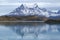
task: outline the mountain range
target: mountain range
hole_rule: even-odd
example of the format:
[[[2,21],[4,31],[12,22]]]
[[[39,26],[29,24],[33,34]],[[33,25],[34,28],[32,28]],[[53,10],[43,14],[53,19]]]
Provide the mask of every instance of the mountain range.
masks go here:
[[[2,20],[9,21],[18,21],[16,20],[21,21],[41,21],[54,20],[60,20],[60,10],[57,12],[53,12],[48,10],[44,8],[40,8],[37,4],[34,4],[33,7],[27,7],[26,5],[22,4],[20,6],[11,12],[5,15],[1,16],[0,17],[0,21],[4,21]]]

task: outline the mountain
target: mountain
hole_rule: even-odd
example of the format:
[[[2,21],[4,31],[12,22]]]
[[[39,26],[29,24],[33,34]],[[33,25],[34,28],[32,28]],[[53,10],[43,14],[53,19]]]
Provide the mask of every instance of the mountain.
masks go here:
[[[59,14],[60,14],[60,10],[56,13]]]
[[[45,13],[48,13],[46,12],[47,10],[43,8],[42,9],[37,6],[39,5],[35,5],[31,8],[28,7],[22,4],[22,5],[14,10],[8,14],[4,15],[0,17],[0,21],[5,21],[3,20],[8,21],[38,21],[47,20],[47,16],[46,18]]]
[[[60,15],[59,11],[57,12],[51,12],[50,10],[49,14],[51,15],[47,18],[49,19],[45,22],[52,23],[60,23]]]
[[[32,15],[36,16],[34,15],[39,16],[46,16],[46,14],[48,14],[47,10],[44,8],[39,8],[37,4],[33,5],[33,7],[31,8],[28,7],[22,4],[22,5],[11,12],[6,16],[34,16]]]
[[[2,20],[8,21],[6,20],[11,21],[41,21],[54,20],[60,20],[60,16],[59,11],[57,13],[55,12],[48,11],[48,10],[44,8],[40,8],[37,4],[34,4],[33,7],[27,7],[27,6],[22,4],[22,5],[17,8],[8,14],[1,16],[0,17],[0,21],[4,21]]]
[[[60,15],[59,11],[57,12],[50,12],[50,16],[49,19],[58,20],[60,20]]]

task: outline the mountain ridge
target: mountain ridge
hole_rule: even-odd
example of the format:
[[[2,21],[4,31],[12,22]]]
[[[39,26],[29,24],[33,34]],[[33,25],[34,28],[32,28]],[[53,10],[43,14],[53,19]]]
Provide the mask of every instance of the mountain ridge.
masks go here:
[[[25,5],[25,7],[23,4],[8,14],[4,15],[0,17],[0,21],[5,20],[4,18],[6,18],[7,21],[15,21],[13,20],[19,21],[17,20],[24,21],[41,21],[54,20],[58,20],[56,21],[60,20],[59,16],[60,18],[60,14],[58,10],[57,14],[56,12],[52,12],[44,8],[40,8],[36,3],[35,6],[34,6],[30,8]]]

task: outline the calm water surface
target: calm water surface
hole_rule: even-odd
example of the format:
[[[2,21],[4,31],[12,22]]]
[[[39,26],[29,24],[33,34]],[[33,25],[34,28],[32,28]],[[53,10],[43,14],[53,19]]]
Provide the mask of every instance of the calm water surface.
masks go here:
[[[52,23],[49,24],[45,23],[41,23],[37,22],[39,23],[33,22],[35,23],[32,22],[28,23],[24,23],[20,22],[22,23],[0,23],[0,40],[60,40],[60,23],[56,24],[50,24]]]

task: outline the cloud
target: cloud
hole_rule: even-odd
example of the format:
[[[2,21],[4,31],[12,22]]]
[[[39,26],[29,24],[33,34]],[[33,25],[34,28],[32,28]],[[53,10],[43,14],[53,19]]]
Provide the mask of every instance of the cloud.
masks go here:
[[[36,2],[32,3],[11,3],[5,2],[7,3],[0,3],[0,5],[19,5],[24,4],[28,6],[33,5],[36,3],[38,4],[39,7],[60,7],[60,3],[52,3],[46,2],[48,3],[44,2],[39,2],[41,3],[37,2],[39,3]]]
[[[18,3],[20,1],[16,0],[0,0],[0,3]]]
[[[56,2],[60,2],[60,0],[19,0],[17,1],[24,2],[51,2],[51,3],[55,2],[56,4]]]
[[[8,3],[8,1],[6,0],[0,0],[0,4],[3,3]]]
[[[0,0],[0,4],[2,2],[14,3],[20,3],[18,2],[22,3],[26,2],[24,3],[28,2],[27,3],[31,2],[29,3],[36,2],[47,2],[52,3],[56,3],[60,2],[60,0]]]

